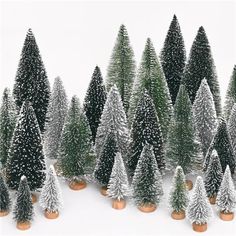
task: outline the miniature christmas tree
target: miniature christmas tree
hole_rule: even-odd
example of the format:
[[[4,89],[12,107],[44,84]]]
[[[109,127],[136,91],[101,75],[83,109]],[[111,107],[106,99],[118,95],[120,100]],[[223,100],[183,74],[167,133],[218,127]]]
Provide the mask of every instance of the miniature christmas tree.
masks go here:
[[[128,33],[125,26],[122,24],[120,27],[118,35],[115,43],[108,68],[107,79],[107,86],[108,92],[114,84],[116,84],[120,94],[124,107],[126,114],[129,108],[129,102],[132,89],[133,83],[135,76],[136,64],[135,66],[134,55],[133,50],[130,44]]]
[[[172,185],[172,189],[171,189],[169,201],[171,208],[173,211],[171,215],[173,219],[179,220],[185,218],[185,211],[187,207],[189,199],[188,196],[188,191],[186,187],[185,180],[185,176],[183,170],[181,166],[177,166],[175,172],[173,179]]]
[[[234,104],[235,102],[236,104],[236,65],[234,65],[233,72],[231,77],[230,80],[226,94],[224,110],[224,116],[226,120],[227,122],[231,113],[232,108]]]
[[[59,215],[59,210],[60,210],[62,206],[62,202],[60,186],[56,175],[54,169],[55,168],[51,165],[47,174],[46,180],[42,189],[39,202],[41,204],[40,205],[45,212],[45,214],[46,218],[53,219],[57,218]]]
[[[27,180],[25,176],[22,176],[20,182],[15,205],[13,213],[14,215],[14,219],[17,223],[17,228],[21,230],[25,230],[29,228],[30,228],[30,224],[33,218],[33,208],[29,186]]]
[[[100,69],[98,66],[96,66],[85,97],[84,104],[84,110],[88,120],[92,134],[92,140],[94,145],[95,143],[97,129],[100,123],[100,120],[105,103],[106,99],[106,92],[105,87],[103,83],[103,80]]]
[[[227,165],[229,165],[232,175],[234,172],[236,163],[235,162],[235,157],[234,155],[232,146],[227,127],[225,120],[221,118],[218,125],[216,133],[209,148],[205,158],[204,169],[202,170],[206,171],[208,167],[210,160],[211,154],[214,148],[217,152],[219,157],[223,173],[225,170]]]
[[[125,158],[127,154],[127,151],[129,143],[129,133],[126,116],[122,103],[120,95],[116,86],[115,84],[110,90],[103,111],[101,118],[101,121],[97,131],[96,142],[96,153],[98,157],[100,154],[106,139],[108,133],[112,131],[115,135],[116,142],[120,152],[121,152],[122,157]]]
[[[211,155],[211,159],[208,167],[205,173],[205,180],[204,178],[205,188],[207,193],[207,197],[208,197],[211,204],[215,204],[217,194],[219,190],[223,176],[222,170],[219,158],[217,153],[216,150],[213,150]]]
[[[0,218],[1,216],[5,216],[9,213],[10,209],[11,202],[9,192],[5,182],[3,178],[1,172],[0,175]]]
[[[196,180],[195,186],[193,190],[193,193],[191,197],[189,205],[188,205],[186,213],[187,213],[187,217],[190,221],[192,223],[193,229],[194,230],[198,232],[203,232],[207,230],[207,223],[209,219],[212,215],[212,210],[206,195],[206,190],[205,190],[203,181],[202,177],[198,176]]]
[[[34,36],[30,28],[27,33],[23,48],[22,50],[21,57],[16,75],[14,88],[13,92],[16,104],[19,110],[26,99],[31,102],[37,118],[41,132],[43,133],[46,119],[46,115],[49,102],[50,94],[50,89],[49,82],[47,77],[45,68]]]
[[[125,198],[129,196],[130,195],[129,184],[127,175],[125,167],[121,154],[118,152],[115,157],[115,159],[110,178],[108,185],[108,191],[107,189],[108,196],[112,198],[113,200],[113,205],[112,203],[113,208],[118,209],[123,209],[125,206]]]
[[[99,156],[97,162],[94,172],[94,177],[97,182],[102,186],[101,192],[103,195],[107,195],[106,191],[109,181],[114,163],[115,156],[118,151],[117,143],[115,135],[112,131],[107,135],[105,142],[105,143]]]
[[[207,83],[206,79],[203,79],[199,88],[197,92],[195,100],[193,106],[193,114],[194,122],[197,132],[199,140],[200,140],[203,154],[205,156],[208,149],[214,136],[217,125],[217,119],[214,102],[210,89]]]
[[[45,127],[46,131],[44,135],[45,141],[45,153],[47,157],[48,158],[52,159],[56,159],[58,158],[58,154],[62,131],[67,113],[68,105],[67,96],[60,77],[56,77],[58,78],[55,78],[52,92],[49,105],[47,116],[48,118],[48,122]]]
[[[159,122],[152,99],[151,98],[146,91],[145,91],[140,99],[136,112],[134,121],[132,126],[131,133],[131,138],[132,142],[131,143],[127,161],[127,166],[129,171],[129,175],[132,177],[136,168],[138,161],[143,150],[144,146],[147,142],[152,145],[153,145],[153,149],[154,155],[156,159],[159,170],[163,172],[165,168],[164,149],[162,134]]]
[[[0,111],[0,161],[3,169],[5,167],[8,155],[9,147],[10,149],[10,144],[13,133],[15,127],[16,119],[16,115],[15,106],[12,97],[8,88],[6,88],[3,93],[3,96]]]
[[[203,27],[201,26],[199,29],[191,48],[190,54],[185,69],[183,81],[189,94],[190,99],[192,103],[194,102],[197,92],[203,79],[206,79],[211,91],[214,100],[216,111],[218,118],[221,114],[221,100],[220,95],[219,84],[216,73],[215,68],[214,61],[212,55],[211,50],[207,36]]]
[[[20,177],[24,175],[27,177],[29,185],[30,190],[34,191],[42,187],[45,179],[45,162],[42,143],[40,131],[36,116],[30,102],[29,101],[25,101],[22,106],[16,125],[13,135],[7,163],[6,171],[7,181],[8,186],[12,189],[17,190],[20,182]]]
[[[186,56],[186,52],[184,44],[184,40],[181,31],[179,23],[177,18],[176,15],[174,15],[169,28],[160,57],[162,66],[169,89],[170,95],[172,100],[172,104],[174,104],[179,90],[180,83],[183,73],[185,65]]]
[[[133,179],[132,184],[133,199],[135,204],[141,211],[146,212],[151,212],[155,210],[160,201],[163,194],[162,183],[162,178],[160,173],[158,167],[154,153],[153,148],[150,144],[146,144],[144,147],[136,168]]]
[[[236,192],[232,179],[229,166],[227,165],[220,187],[216,200],[216,204],[220,212],[220,217],[222,220],[229,221],[233,219],[234,217],[234,211],[236,208]]]
[[[228,130],[231,142],[235,157],[236,157],[236,103],[235,103],[231,111],[231,113],[228,120]]]
[[[169,125],[172,112],[172,105],[168,87],[162,68],[159,62],[152,43],[148,37],[146,44],[144,52],[143,52],[141,64],[135,81],[133,91],[131,96],[129,114],[128,113],[129,122],[130,126],[131,126],[135,117],[136,109],[141,96],[144,90],[147,90],[148,93],[153,100],[154,105],[156,110],[156,112],[160,121],[161,128],[163,135],[163,139],[166,140]]]
[[[62,135],[60,148],[59,151],[59,165],[62,171],[62,175],[66,178],[70,180],[69,187],[74,190],[78,190],[86,187],[86,183],[82,180],[85,173],[86,175],[85,169],[88,163],[88,158],[91,148],[91,133],[90,129],[89,124],[85,115],[81,110],[78,98],[75,96],[73,96],[71,102],[67,117],[66,118]]]

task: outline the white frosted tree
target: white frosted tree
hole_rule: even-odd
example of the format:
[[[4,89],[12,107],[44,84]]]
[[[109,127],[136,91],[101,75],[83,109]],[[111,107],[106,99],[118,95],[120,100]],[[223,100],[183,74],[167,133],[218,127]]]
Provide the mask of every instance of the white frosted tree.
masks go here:
[[[228,124],[228,130],[230,138],[234,153],[235,158],[236,156],[236,104],[235,102],[231,111],[231,113],[229,117]]]
[[[233,213],[236,208],[236,191],[233,183],[229,166],[227,166],[221,184],[216,200],[216,202],[217,208],[221,211],[219,212],[228,213]]]
[[[44,145],[45,151],[46,156],[51,159],[57,159],[60,142],[63,128],[68,107],[68,103],[66,94],[62,81],[60,77],[56,77],[54,81],[54,83],[52,93],[50,99],[48,111],[47,115],[48,121],[46,124],[46,130],[44,135],[45,141]]]
[[[114,85],[110,90],[103,111],[101,118],[100,124],[97,131],[96,140],[95,145],[96,153],[99,157],[100,154],[108,134],[111,130],[115,135],[115,136],[117,143],[118,148],[123,158],[126,156],[129,143],[129,133],[126,116],[121,99],[119,92],[116,85]]]
[[[193,114],[194,122],[197,133],[199,140],[201,143],[203,155],[205,156],[208,149],[215,133],[217,125],[217,117],[213,97],[206,79],[203,79],[199,88],[197,92],[193,106]]]
[[[115,159],[111,174],[110,179],[108,185],[108,191],[107,189],[108,196],[112,198],[112,199],[116,199],[121,200],[130,195],[129,184],[127,175],[125,167],[121,154],[118,152],[115,157]]]
[[[46,180],[42,189],[39,201],[39,203],[43,210],[49,212],[49,213],[53,213],[57,212],[61,209],[62,205],[62,201],[61,192],[60,186],[53,166],[51,165],[48,171],[47,175]]]

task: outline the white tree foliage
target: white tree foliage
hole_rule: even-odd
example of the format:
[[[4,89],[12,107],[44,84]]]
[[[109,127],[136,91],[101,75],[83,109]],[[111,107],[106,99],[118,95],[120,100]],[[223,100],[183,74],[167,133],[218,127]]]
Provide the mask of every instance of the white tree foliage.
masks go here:
[[[129,143],[129,132],[128,128],[126,115],[123,106],[119,92],[116,85],[114,85],[111,89],[108,95],[103,111],[100,124],[98,128],[97,133],[95,145],[97,155],[99,156],[103,146],[105,142],[106,137],[110,131],[114,132],[119,150],[121,152],[122,158],[126,156]]]
[[[229,117],[228,124],[228,130],[230,138],[234,153],[234,154],[236,158],[236,104],[235,102],[231,111],[231,113]]]
[[[192,223],[199,224],[203,224],[207,223],[209,219],[212,215],[212,209],[209,202],[207,198],[206,192],[203,181],[202,177],[198,176],[196,180],[195,186],[193,190],[193,193],[191,197],[189,205],[188,205],[186,213],[187,213],[187,217],[190,221]]]
[[[216,199],[216,203],[217,207],[221,212],[228,213],[234,212],[234,211],[236,207],[236,192],[232,179],[230,170],[228,165],[227,165],[219,191]]]
[[[58,180],[53,166],[51,165],[48,172],[44,185],[42,189],[39,201],[40,206],[44,209],[42,210],[46,210],[49,212],[56,212],[60,210],[62,206],[62,199],[60,186]]]
[[[129,196],[130,194],[129,184],[127,175],[125,167],[121,154],[118,152],[115,157],[115,161],[113,166],[112,171],[108,185],[108,191],[107,189],[108,196],[112,198],[113,199],[117,199],[119,200],[124,199],[124,198]]]

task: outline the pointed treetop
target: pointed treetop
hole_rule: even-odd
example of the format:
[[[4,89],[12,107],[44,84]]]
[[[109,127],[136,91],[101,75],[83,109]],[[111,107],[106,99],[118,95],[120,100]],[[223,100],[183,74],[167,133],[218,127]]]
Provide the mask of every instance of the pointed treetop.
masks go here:
[[[33,33],[31,28],[29,28],[27,32],[27,36],[33,36]]]

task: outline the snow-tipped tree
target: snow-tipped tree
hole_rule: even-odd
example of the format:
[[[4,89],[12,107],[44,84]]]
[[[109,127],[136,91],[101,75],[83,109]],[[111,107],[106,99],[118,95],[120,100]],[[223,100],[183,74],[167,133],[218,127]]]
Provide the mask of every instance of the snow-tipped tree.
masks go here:
[[[66,94],[62,81],[60,77],[56,77],[54,81],[53,88],[51,95],[50,100],[48,111],[47,113],[48,123],[46,123],[44,138],[44,142],[45,153],[47,157],[48,158],[52,159],[56,159],[58,158],[58,154],[60,143],[63,128],[67,112],[68,107],[68,103]]]
[[[70,105],[63,129],[59,151],[59,165],[62,171],[62,175],[70,180],[74,179],[78,179],[82,178],[84,174],[86,174],[85,170],[88,164],[88,158],[91,148],[91,131],[86,116],[82,111],[80,106],[79,99],[75,96],[73,96]]]
[[[6,184],[1,173],[0,174],[0,214],[2,213],[6,213],[6,214],[10,211],[11,201],[8,189]]]
[[[225,170],[227,165],[229,165],[232,174],[233,174],[236,166],[236,162],[235,157],[233,152],[233,148],[231,142],[228,130],[227,125],[224,119],[222,117],[219,121],[216,133],[208,150],[205,158],[204,169],[202,170],[206,171],[208,167],[213,149],[217,151],[220,161],[223,173]]]
[[[127,165],[129,172],[129,176],[133,176],[135,170],[139,159],[144,147],[147,142],[152,145],[153,145],[153,149],[154,155],[156,159],[159,170],[163,172],[165,168],[164,150],[163,139],[162,134],[158,117],[155,110],[155,107],[151,98],[145,90],[140,99],[139,103],[137,107],[134,121],[132,125],[131,134],[131,142],[127,160]]]
[[[203,27],[201,26],[198,31],[191,48],[187,63],[185,68],[183,80],[187,90],[189,94],[190,99],[192,103],[194,102],[197,92],[203,79],[206,79],[212,93],[215,105],[216,111],[218,118],[221,114],[221,101],[219,85],[215,68],[214,62],[211,51],[210,45],[205,31]]]
[[[15,126],[16,120],[16,114],[15,105],[13,100],[9,89],[7,88],[6,87],[3,93],[2,101],[0,111],[0,160],[2,168],[4,168],[6,163],[10,146],[11,140]]]
[[[221,184],[216,200],[216,204],[218,209],[222,212],[225,213],[233,213],[236,208],[236,191],[232,179],[229,166],[227,166]]]
[[[129,143],[129,133],[126,116],[122,103],[120,95],[116,85],[114,85],[110,90],[103,111],[100,124],[97,130],[96,142],[95,147],[96,145],[96,153],[98,157],[100,154],[106,139],[108,133],[112,131],[114,133],[118,148],[119,148],[119,152],[121,152],[122,157],[125,158],[127,154],[127,151]]]
[[[87,117],[90,127],[92,134],[92,139],[94,145],[95,143],[96,135],[98,126],[99,126],[102,113],[106,100],[106,96],[107,96],[105,87],[100,69],[97,65],[94,71],[85,97],[84,104],[83,108]]]
[[[235,157],[236,159],[236,103],[235,103],[231,111],[231,113],[228,120],[228,130],[231,142]]]
[[[168,87],[162,68],[159,62],[154,48],[152,42],[148,37],[146,44],[142,57],[141,63],[138,72],[137,76],[135,80],[130,102],[130,107],[128,116],[129,120],[129,125],[131,126],[135,118],[136,109],[141,96],[145,89],[148,93],[153,100],[158,117],[160,121],[161,128],[163,135],[163,139],[166,140],[169,125],[172,112],[172,105]]]
[[[94,172],[94,177],[97,182],[103,187],[107,187],[109,182],[112,171],[112,170],[114,163],[115,157],[118,151],[118,148],[115,134],[111,131],[110,131],[106,137],[106,139],[100,154],[97,160],[97,163]]]
[[[32,203],[30,190],[27,179],[25,176],[22,176],[20,182],[18,190],[15,204],[13,213],[14,217],[14,220],[18,222],[16,223],[20,223],[31,222],[33,219],[34,212],[33,211],[33,203]]]
[[[196,128],[198,137],[201,144],[203,155],[205,156],[208,149],[214,136],[216,130],[217,124],[217,119],[213,97],[206,79],[203,79],[199,88],[197,92],[195,100],[193,106],[193,115],[195,127]]]
[[[132,182],[132,187],[131,185],[133,199],[136,206],[143,206],[151,204],[156,205],[158,205],[160,201],[163,194],[162,183],[162,177],[159,171],[159,170],[154,153],[153,148],[150,144],[146,143],[144,147],[136,168]]]
[[[30,190],[33,191],[41,188],[44,182],[45,178],[45,160],[43,150],[41,135],[37,119],[32,106],[29,101],[25,101],[22,106],[16,125],[13,135],[7,163],[6,167],[6,171],[7,183],[10,188],[16,190],[18,189],[19,184],[21,176],[25,175],[27,178]]]
[[[110,179],[108,185],[108,191],[107,189],[108,196],[112,198],[112,199],[116,199],[120,200],[125,198],[126,197],[130,196],[130,192],[128,179],[125,167],[121,154],[119,153],[120,152],[116,153],[115,159],[110,177]]]
[[[227,122],[228,120],[233,106],[236,102],[236,65],[234,65],[233,72],[231,77],[230,80],[226,94],[224,109],[224,116]]]
[[[191,223],[200,224],[198,225],[205,224],[206,224],[211,216],[212,216],[212,210],[209,202],[207,198],[206,191],[204,185],[204,183],[202,177],[198,176],[196,180],[196,181],[190,201],[188,205],[186,213],[187,213],[187,217],[190,221]]]
[[[50,213],[57,212],[61,209],[62,205],[62,201],[61,192],[60,186],[53,166],[51,165],[48,171],[47,175],[46,180],[42,189],[39,201],[39,203],[43,210],[44,210]]]
[[[13,94],[19,111],[24,101],[27,100],[31,102],[37,118],[41,132],[43,132],[45,127],[46,115],[49,102],[50,94],[50,88],[49,83],[44,65],[34,36],[31,29],[29,29],[26,36],[21,54],[21,56],[16,75]]]
[[[186,210],[189,200],[188,191],[186,187],[185,178],[185,176],[183,170],[181,166],[177,166],[175,170],[175,173],[172,182],[172,188],[170,192],[169,201],[170,206],[173,211],[179,213],[179,212],[183,212]]]
[[[194,128],[192,110],[191,103],[184,85],[181,85],[179,92],[177,96],[176,101],[174,108],[174,118],[170,127],[169,136],[166,149],[166,161],[169,169],[174,170],[177,166],[181,166],[185,174],[192,172],[195,168],[196,165],[200,165],[202,161],[202,154],[200,145],[196,138],[196,134]]]
[[[134,57],[134,53],[132,48],[130,44],[128,33],[126,27],[122,24],[120,27],[116,41],[110,60],[107,73],[107,78],[106,80],[108,92],[114,84],[116,84],[120,94],[126,114],[127,114],[129,107],[129,102],[132,89],[133,83],[135,77],[136,67]]]
[[[213,150],[211,155],[211,159],[208,167],[205,173],[204,180],[205,187],[208,199],[209,198],[214,198],[216,197],[218,192],[223,178],[223,174],[222,169],[218,155],[216,151],[217,150]]]
[[[184,41],[178,20],[175,14],[174,16],[169,27],[169,29],[166,36],[163,49],[162,49],[160,57],[162,66],[169,89],[170,95],[172,100],[172,104],[174,104],[178,93],[179,88],[185,65],[186,57],[186,52],[185,48]]]

